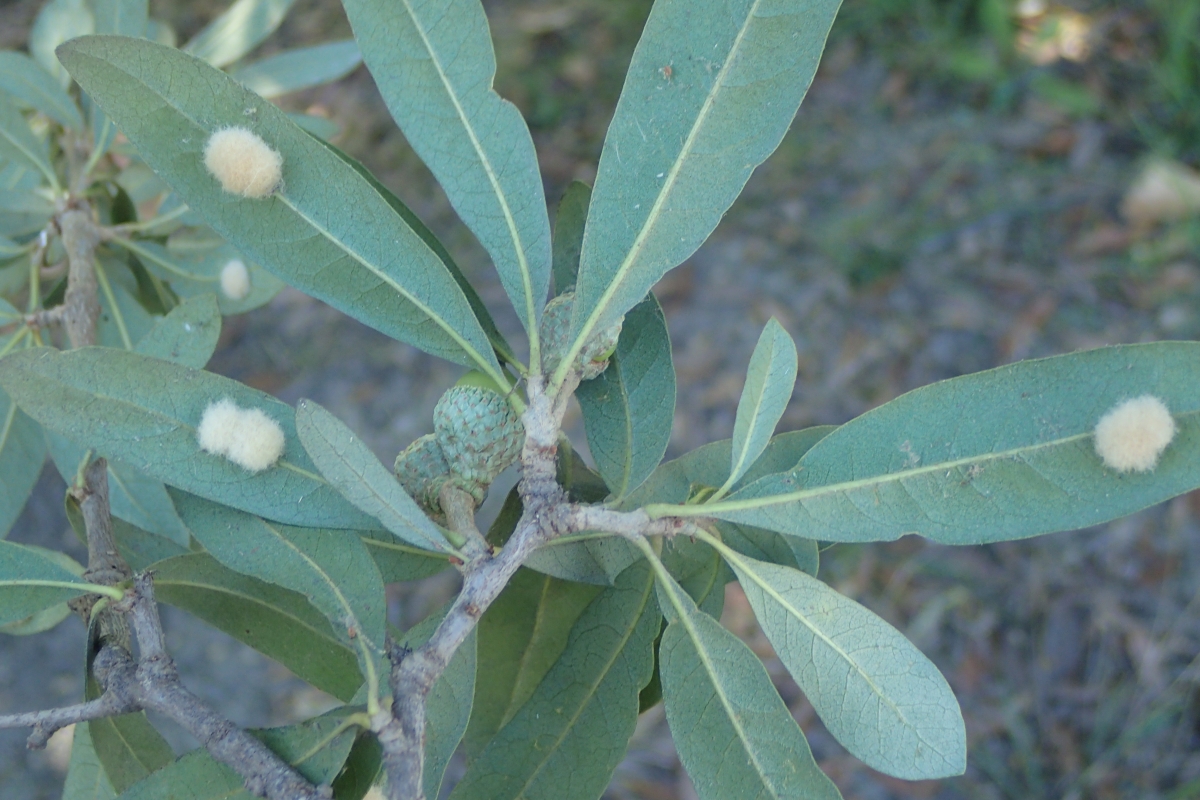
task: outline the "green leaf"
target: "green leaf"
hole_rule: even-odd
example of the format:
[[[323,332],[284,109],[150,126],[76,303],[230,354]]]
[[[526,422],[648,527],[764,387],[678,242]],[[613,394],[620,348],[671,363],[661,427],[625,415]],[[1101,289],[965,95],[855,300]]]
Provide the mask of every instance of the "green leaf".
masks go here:
[[[75,103],[54,77],[31,58],[20,52],[0,51],[0,89],[32,107],[69,129],[82,132],[84,126],[83,120]]]
[[[382,766],[382,748],[374,734],[362,733],[356,740],[340,772],[333,782],[332,787],[334,800],[362,800],[372,788]]]
[[[761,626],[782,661],[834,737],[868,766],[896,777],[913,780],[939,778],[961,774],[966,768],[966,735],[963,719],[953,692],[935,665],[899,632],[875,614],[803,572],[757,561],[725,549],[721,552],[736,574]]]
[[[0,92],[0,159],[8,159],[17,164],[40,172],[51,185],[55,185],[56,179],[49,161],[49,153],[45,142],[36,136],[23,116],[7,96]]]
[[[349,709],[342,708],[300,724],[250,732],[315,785],[331,783],[345,762],[355,741],[356,733],[352,726],[338,732]],[[244,779],[230,768],[218,762],[203,748],[198,748],[166,766],[128,789],[118,800],[252,800],[253,796],[244,787]]]
[[[107,153],[116,137],[117,129],[113,122],[93,100],[90,96],[83,95],[82,102],[92,134],[92,142],[93,152]]]
[[[591,193],[591,186],[577,179],[569,185],[558,207],[554,225],[552,253],[552,268],[554,280],[554,291],[556,295],[564,293],[575,285],[578,272],[580,255]]]
[[[732,573],[714,549],[701,542],[682,537],[675,537],[664,543],[661,561],[668,572],[688,594],[702,611],[715,619],[719,619],[724,607],[725,584],[733,579]],[[643,712],[662,700],[662,689],[658,666],[658,652],[661,641],[661,632],[655,642],[655,667],[653,679],[639,694],[639,709]]]
[[[223,67],[238,60],[251,51],[277,29],[295,0],[237,0],[226,11],[211,22],[183,47],[183,51],[208,62],[215,67]]]
[[[46,453],[46,447],[40,426],[25,414],[4,392],[0,390],[0,537],[6,535],[19,516],[40,474]],[[0,338],[0,348],[6,341]]]
[[[88,724],[76,724],[73,731],[71,754],[63,792],[62,800],[114,800],[116,794],[96,754],[89,729]]]
[[[347,426],[314,401],[302,399],[296,409],[296,424],[299,437],[317,466],[334,487],[362,511],[381,521],[386,528],[398,538],[430,551],[449,552],[453,550],[426,515],[404,491],[391,471],[382,465],[367,446],[351,432]]]
[[[480,620],[478,630],[479,648],[483,668],[475,685],[474,711],[464,741],[464,749],[470,761],[478,756],[499,729],[508,723],[529,698],[548,671],[565,649],[571,629],[584,610],[600,591],[599,587],[564,581],[526,569],[519,569]]]
[[[994,542],[1089,526],[1119,517],[1200,487],[1200,343],[1164,342],[1113,347],[1019,363],[938,383],[908,393],[844,425],[810,450],[793,471],[760,479],[721,502],[681,511],[832,542],[890,540],[912,532],[948,544]],[[1100,417],[1121,400],[1149,393],[1160,397],[1174,416],[1179,431],[1152,472],[1121,474],[1105,467],[1094,449],[1093,431]],[[651,515],[660,515],[666,507],[650,506]]]
[[[525,567],[565,580],[600,585],[611,585],[628,566],[638,559],[637,551],[627,541],[614,536],[586,532],[578,535],[558,538],[536,550],[525,562]]]
[[[0,188],[0,233],[10,236],[19,237],[38,232],[44,228],[54,211],[52,203],[45,197],[26,189],[5,190]],[[36,185],[38,174],[21,169],[26,175],[34,176]],[[19,260],[28,265],[28,257]],[[0,151],[0,163],[4,160]],[[4,144],[0,143],[1,152]]]
[[[119,552],[133,570],[141,571],[160,561],[180,555],[186,554],[188,550],[162,536],[148,532],[119,518],[113,518],[113,534]],[[68,504],[73,501],[68,495]]]
[[[749,363],[746,380],[737,409],[732,443],[731,472],[718,494],[722,494],[738,481],[763,452],[791,397],[797,373],[797,354],[794,342],[773,316],[764,328]]]
[[[354,508],[320,477],[296,435],[293,409],[269,396],[226,378],[133,353],[105,348],[87,348],[65,352],[40,347],[13,354],[0,361],[0,386],[38,422],[82,446],[93,448],[101,455],[124,462],[140,472],[171,485],[273,519],[303,525],[373,529],[379,525]],[[259,408],[283,428],[286,444],[282,459],[273,467],[253,474],[223,457],[200,450],[195,431],[206,406],[223,398],[230,398],[241,408]]]
[[[147,776],[171,763],[175,756],[169,745],[152,725],[142,711],[118,716],[99,719],[85,723],[92,741],[94,750],[115,792],[119,794]],[[89,701],[99,696],[100,690],[94,679],[89,676],[85,696]]]
[[[13,266],[12,260],[26,252],[26,246],[20,245],[5,237],[0,236],[0,271],[5,267]],[[0,316],[4,316],[8,313],[7,309],[11,309],[11,306],[5,302],[5,312],[0,312]],[[5,291],[1,287],[0,292]]]
[[[477,667],[477,635],[473,631],[455,652],[447,666],[435,684],[426,702],[425,756],[423,778],[423,785],[426,798],[438,798],[445,770],[465,732],[472,713]],[[415,649],[423,645],[431,637],[449,609],[448,605],[419,623],[398,639],[400,646]]]
[[[667,718],[677,750],[701,800],[792,798],[840,800],[841,794],[817,766],[802,732],[773,686],[762,663],[744,643],[708,615],[698,610],[688,595],[668,576],[659,583],[659,604],[669,622],[659,647],[659,666]]]
[[[676,384],[669,337],[661,306],[652,294],[627,314],[616,349],[606,370],[597,378],[581,383],[576,392],[582,410],[589,446],[598,470],[616,499],[622,498],[642,483],[659,464],[670,440],[674,415]]]
[[[225,75],[180,52],[143,40],[89,36],[63,46],[59,54],[83,86],[110,114],[149,164],[211,226],[250,257],[293,285],[388,335],[455,362],[481,368],[502,384],[506,383],[486,337],[461,290],[442,262],[366,180],[317,140],[290,121],[283,112]],[[284,186],[268,199],[248,199],[222,191],[204,166],[203,149],[213,130],[230,125],[249,126],[283,157]]]
[[[661,559],[663,565],[703,612],[718,620],[724,607],[724,591],[726,583],[733,580],[733,575],[715,550],[707,544],[684,537],[677,537],[664,543]]]
[[[41,610],[24,619],[0,626],[0,633],[12,635],[30,635],[50,630],[64,620],[71,613],[67,604],[64,602]],[[82,578],[85,568],[69,556],[61,552],[32,545],[24,545],[28,549],[34,551],[53,563],[57,564],[72,574]]]
[[[562,653],[528,700],[468,768],[451,797],[524,798],[599,798],[625,753],[637,719],[639,691],[650,681],[653,663],[652,648],[662,620],[653,600],[653,575],[644,563],[624,571],[614,586],[597,595],[575,624]]]
[[[392,534],[385,531],[359,531],[360,537],[378,568],[385,583],[401,582],[422,579],[448,568],[449,562],[445,554],[431,552],[399,542]]]
[[[336,81],[353,71],[363,60],[353,38],[309,47],[285,51],[242,67],[232,73],[233,77],[252,91],[267,99],[291,92]]]
[[[34,23],[29,40],[29,51],[39,65],[53,76],[65,90],[71,78],[55,56],[56,49],[62,42],[94,32],[94,16],[87,0],[52,0],[43,6]]]
[[[102,312],[97,324],[97,345],[130,350],[153,328],[156,319],[136,299],[136,282],[128,269],[108,258],[101,257],[96,266],[96,275],[100,290],[100,301]]]
[[[218,307],[223,315],[242,313],[265,304],[283,287],[282,281],[253,262],[246,262],[232,246],[220,241],[197,252],[182,253],[170,246],[166,247],[151,241],[118,239],[112,242],[126,249],[152,274],[169,283],[172,290],[182,297],[216,293]],[[220,290],[220,276],[227,263],[240,259],[250,274],[250,289],[245,297],[231,298]]]
[[[497,354],[506,362],[512,364],[520,363],[511,347],[502,335],[482,299],[445,247],[421,220],[397,196],[381,183],[359,162],[329,142],[321,140],[321,144],[347,163],[373,187],[376,191],[440,259],[461,289]]]
[[[661,464],[644,484],[617,506],[623,510],[631,510],[654,502],[685,503],[695,488],[716,488],[725,480],[728,473],[732,450],[732,440],[722,440],[698,448],[677,459]],[[738,488],[762,477],[794,467],[806,451],[836,428],[832,426],[816,426],[810,428],[781,434],[773,438],[760,458],[734,487]]]
[[[44,550],[0,540],[0,626],[24,620],[43,610],[85,594],[92,585],[67,569],[56,559],[48,557]]]
[[[160,601],[182,609],[282,664],[302,679],[344,701],[349,701],[362,684],[355,653],[336,635],[326,618],[300,594],[228,569],[207,553],[180,554],[153,565],[156,598]]]
[[[382,578],[356,532],[287,526],[275,523],[173,490],[177,508],[197,539],[212,556],[228,568],[300,593],[330,620],[337,640],[356,648],[351,628],[370,645],[382,647],[385,633],[386,607]]]
[[[141,354],[170,361],[199,369],[205,366],[215,350],[221,330],[221,314],[214,294],[205,294],[192,297],[174,308],[169,314],[158,321],[153,329],[136,344],[135,351]]]
[[[665,272],[681,263],[703,243],[742,189],[753,169],[778,146],[811,82],[840,0],[698,0],[686,3],[659,3],[653,8],[636,49],[601,155],[582,249],[573,327],[577,342],[565,365],[592,332],[606,329],[639,302]]]
[[[347,0],[343,3],[367,65],[388,107],[411,145],[436,177],[460,217],[491,256],[504,287],[526,330],[535,334],[549,286],[551,266],[550,233],[543,187],[531,135],[517,108],[497,95],[492,87],[496,66],[486,15],[480,0]]]
[[[93,0],[95,23],[95,32],[101,34],[115,34],[131,37],[144,37],[147,31],[148,19],[148,0]]]
[[[177,514],[163,483],[150,477],[120,461],[109,459],[107,466],[111,512],[116,517],[142,529],[184,547],[188,544],[190,533]],[[69,485],[73,483],[88,449],[65,438],[51,430],[47,430],[45,438],[53,461],[64,481]]]
[[[752,526],[741,525],[720,521],[716,525],[724,542],[735,551],[759,560],[800,570],[816,577],[819,566],[819,547],[816,541],[781,534]]]

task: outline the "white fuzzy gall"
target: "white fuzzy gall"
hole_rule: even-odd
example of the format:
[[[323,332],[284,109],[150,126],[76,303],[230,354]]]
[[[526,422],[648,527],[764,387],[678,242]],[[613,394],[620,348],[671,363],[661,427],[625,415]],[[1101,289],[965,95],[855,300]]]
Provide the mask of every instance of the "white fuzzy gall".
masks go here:
[[[239,407],[228,397],[209,404],[203,414],[197,432],[197,442],[204,451],[225,457],[236,464],[251,472],[260,472],[274,465],[282,455],[285,445],[285,438],[280,424],[258,408],[244,409]]]
[[[218,130],[212,134],[205,145],[204,160],[207,170],[218,180],[225,191],[249,198],[263,198],[269,196],[279,185],[282,179],[282,156],[255,133],[243,127],[230,127]]]
[[[1106,466],[1119,472],[1147,472],[1154,469],[1160,456],[1175,436],[1177,430],[1176,423],[1164,403],[1156,396],[1147,394],[1120,402],[1101,417],[1095,429],[1095,450]]]
[[[220,275],[220,285],[222,293],[227,297],[233,300],[242,300],[248,295],[251,288],[250,275],[244,262],[239,259],[232,259],[223,266]]]

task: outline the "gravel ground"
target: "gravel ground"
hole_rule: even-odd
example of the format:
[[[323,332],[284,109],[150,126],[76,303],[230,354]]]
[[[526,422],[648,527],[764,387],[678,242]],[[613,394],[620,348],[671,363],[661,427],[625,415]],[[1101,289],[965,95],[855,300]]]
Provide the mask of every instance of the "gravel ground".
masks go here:
[[[680,395],[669,456],[729,435],[748,357],[765,320],[775,315],[798,343],[801,376],[781,429],[843,422],[916,386],[1014,361],[1112,343],[1199,337],[1200,265],[1183,227],[1138,239],[1116,214],[1119,200],[1136,171],[1141,151],[1124,131],[1028,101],[1006,116],[961,106],[942,90],[910,81],[843,40],[833,46],[791,132],[707,244],[658,286],[673,339]],[[1196,699],[1200,645],[1200,498],[1189,495],[1102,527],[1015,543],[955,550],[910,539],[884,545],[837,546],[823,553],[822,578],[901,628],[944,670],[962,704],[971,744],[967,775],[943,782],[903,782],[867,770],[834,743],[772,653],[735,586],[728,591],[725,622],[758,651],[809,737],[816,756],[848,798],[1200,798],[1200,705]],[[430,426],[431,407],[459,370],[381,336],[294,291],[284,291],[267,307],[227,322],[212,368],[292,401],[310,396],[340,416],[386,460]],[[620,73],[645,3],[552,5],[512,1],[487,3],[499,44],[500,88],[531,117],[552,203],[571,178],[591,178]],[[324,111],[346,126],[341,145],[360,157],[442,236],[495,311],[506,303],[482,255],[382,110],[368,76],[360,71],[337,87],[308,93],[292,105]],[[244,724],[275,724],[311,713],[321,699],[263,658],[178,613],[166,619],[190,685]],[[24,710],[78,697],[81,627],[71,620],[49,635],[0,642],[0,708]],[[660,708],[645,714],[608,796],[652,800],[695,796],[675,757]],[[53,758],[20,750],[21,735],[0,734],[0,797],[53,798],[62,781]],[[72,546],[58,518],[62,483],[46,475],[13,539]],[[283,42],[338,35],[344,22],[327,4],[312,0],[283,31]],[[454,588],[444,580],[428,588],[397,587],[393,617],[410,622]],[[174,10],[192,30],[203,21],[194,3]],[[0,9],[0,30],[20,16],[27,3]],[[516,319],[506,312],[499,324],[518,339]]]

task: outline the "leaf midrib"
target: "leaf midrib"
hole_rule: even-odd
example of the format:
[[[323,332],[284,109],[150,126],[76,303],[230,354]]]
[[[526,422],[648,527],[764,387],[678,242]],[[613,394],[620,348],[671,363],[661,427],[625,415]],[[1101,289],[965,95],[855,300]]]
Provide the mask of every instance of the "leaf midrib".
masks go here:
[[[446,546],[430,539],[391,502],[376,490],[374,482],[368,478],[364,472],[359,472],[350,462],[343,458],[341,452],[326,433],[323,425],[315,418],[320,412],[309,414],[312,432],[320,436],[338,462],[342,466],[358,479],[357,487],[365,490],[382,506],[382,510],[393,516],[424,540],[432,549],[442,552],[449,552]],[[393,535],[403,539],[400,533],[388,530]],[[397,483],[395,488],[404,494],[402,487]]]
[[[631,621],[620,641],[620,645],[614,648],[613,653],[590,686],[583,700],[578,703],[574,712],[562,728],[560,734],[554,741],[553,745],[544,751],[544,757],[515,796],[519,798],[524,797],[525,793],[548,763],[553,755],[557,753],[562,742],[573,729],[579,718],[594,699],[600,686],[610,673],[614,664],[624,652],[627,644],[636,630],[644,613],[655,584],[653,574],[649,573],[647,578],[637,613],[631,616]]]
[[[763,400],[770,382],[770,376],[773,369],[776,353],[776,340],[773,336],[763,371],[757,382],[757,386],[751,385],[751,389],[754,393],[750,414],[744,429],[745,433],[737,453],[737,457],[733,461],[730,474],[723,488],[727,489],[736,482],[750,465],[746,463],[749,451],[763,407]],[[735,440],[737,433],[735,420]],[[743,406],[740,402],[738,410]]]
[[[278,192],[272,196],[278,199],[315,230],[325,239],[340,249],[415,306],[449,336],[483,371],[502,385],[508,385],[503,376],[440,315],[433,313],[431,309],[357,251],[333,235],[324,227],[315,222],[309,215],[298,208],[283,194]],[[199,130],[204,131],[206,127],[144,81],[111,61],[77,50],[74,56],[97,61],[127,76]]]
[[[31,152],[19,138],[17,134],[9,130],[7,126],[0,124],[0,135],[33,165],[46,177],[51,177],[47,171],[47,167],[37,153]],[[20,113],[10,106],[13,119],[25,123]]]
[[[710,680],[714,693],[720,701],[728,719],[752,764],[764,787],[770,792],[772,797],[779,798],[780,794],[777,790],[760,761],[756,750],[752,745],[735,709],[730,702],[720,682],[714,665],[699,637],[698,631],[694,626],[689,610],[683,606],[676,594],[677,585],[672,581],[667,588],[679,617]]]
[[[154,582],[156,586],[171,586],[188,587],[201,591],[205,591],[228,596],[260,606],[264,609],[292,621],[296,624],[310,631],[317,636],[334,643],[339,647],[346,649],[345,644],[327,632],[323,631],[297,616],[271,604],[267,601],[249,594],[217,585],[179,579],[163,579],[156,577]],[[168,600],[163,600],[171,605],[176,605]]]
[[[552,385],[560,385],[567,371],[574,362],[600,317],[606,310],[613,296],[623,284],[626,276],[643,250],[669,196],[708,116],[716,104],[716,99],[724,88],[724,81],[734,61],[762,0],[754,0],[746,14],[745,21],[736,36],[705,100],[675,160],[667,172],[660,190],[642,227],[610,283],[580,330],[578,335],[553,376]]]
[[[763,508],[871,487],[942,471],[988,462],[1014,458],[1043,449],[1064,446],[1090,437],[1094,434],[1090,431],[997,452],[979,454],[855,480],[798,490],[790,493],[751,498],[726,500],[706,505],[649,504],[644,508],[652,519],[667,516],[695,517]],[[1200,410],[1174,413],[1175,420],[1199,415]],[[740,491],[753,487],[753,482]],[[761,481],[775,476],[764,476]]]
[[[895,703],[889,698],[862,667],[836,642],[808,620],[804,614],[763,579],[750,565],[743,561],[738,553],[709,535],[705,534],[701,538],[717,549],[727,561],[732,562],[739,573],[746,575],[756,585],[846,663],[851,665],[862,681],[870,688],[871,692],[887,705],[901,722],[914,731],[918,730]],[[921,741],[925,742],[925,737],[918,735]]]
[[[507,385],[506,379],[468,342],[441,315],[436,313],[394,279],[313,219],[305,212],[301,211],[288,197],[278,193],[275,196],[328,241],[336,246],[416,307],[420,312],[433,321],[487,374],[501,385]]]
[[[313,572],[322,580],[333,593],[338,603],[345,611],[346,615],[358,631],[360,636],[365,636],[360,623],[349,602],[341,590],[324,569],[313,559],[285,536],[267,520],[258,518],[262,525],[282,543],[305,561]],[[339,629],[339,625],[333,620],[329,620],[335,631]],[[371,642],[374,646],[379,643]]]
[[[15,418],[18,407],[16,402],[9,397],[9,407],[6,413],[3,426],[0,430],[0,454],[4,451],[8,444],[15,422]]]
[[[37,370],[26,368],[38,378],[58,385],[69,391],[77,392],[86,396],[132,409],[142,416],[151,416],[156,419],[173,425],[177,429],[196,434],[197,429],[183,421],[152,408],[145,406],[92,389],[85,388]],[[284,468],[322,484],[329,485],[323,476],[317,475],[281,457],[275,466],[279,468]]]
[[[409,0],[402,0],[405,10],[411,19],[450,100],[477,155],[500,206],[518,263],[525,297],[526,324],[531,346],[530,362],[533,366],[539,363],[538,344],[538,330],[530,270],[521,241],[520,234],[505,195],[491,162],[459,100],[458,95],[442,66],[442,62]],[[490,94],[496,94],[490,86],[486,91]],[[496,98],[503,103],[503,98]]]

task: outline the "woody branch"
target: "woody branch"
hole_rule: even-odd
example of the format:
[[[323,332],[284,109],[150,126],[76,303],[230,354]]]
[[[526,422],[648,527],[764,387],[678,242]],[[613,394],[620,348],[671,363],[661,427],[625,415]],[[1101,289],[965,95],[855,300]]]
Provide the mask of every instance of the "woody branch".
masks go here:
[[[547,395],[543,376],[531,376],[528,387],[529,405],[522,418],[526,434],[520,461],[522,474],[518,487],[523,506],[522,516],[500,552],[486,551],[464,565],[463,587],[439,627],[425,644],[411,652],[390,642],[388,655],[392,663],[390,681],[393,697],[391,708],[383,711],[371,722],[383,748],[390,800],[426,800],[423,787],[425,713],[428,696],[456,651],[517,570],[538,547],[560,536],[587,531],[604,531],[627,537],[685,534],[692,529],[692,522],[671,518],[652,520],[642,511],[623,512],[571,503],[556,479],[558,436],[567,400],[579,380],[577,373],[567,381],[557,396]]]

